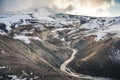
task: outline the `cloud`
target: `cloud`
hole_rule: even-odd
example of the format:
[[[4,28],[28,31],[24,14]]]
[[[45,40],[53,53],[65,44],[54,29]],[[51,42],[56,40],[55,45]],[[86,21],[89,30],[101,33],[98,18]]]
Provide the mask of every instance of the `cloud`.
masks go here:
[[[109,10],[110,7],[115,5],[114,0],[56,0],[54,3],[58,9],[67,13],[73,14],[86,15],[95,16],[95,14],[98,14],[96,16],[111,16]]]
[[[0,3],[3,5],[0,5],[1,9],[0,10],[2,10],[2,12],[4,12],[8,11],[6,12],[11,11],[15,11],[13,12],[18,11],[25,9],[36,7],[43,7],[51,5],[54,0],[50,1],[52,0],[0,0]]]
[[[113,0],[78,0],[80,3],[84,5],[85,4],[89,5],[87,4],[89,4],[93,6],[108,6],[112,4],[113,4]]]
[[[114,4],[114,0],[55,0],[54,5],[55,5],[59,8],[63,9],[71,5],[73,6],[73,7],[77,5],[78,7],[82,7],[87,6],[101,8],[99,7],[103,8],[107,8]]]
[[[49,6],[56,0],[31,0],[31,5],[35,7],[42,7]]]
[[[115,2],[115,0],[0,0],[1,1],[0,3],[2,3],[2,5],[0,5],[0,9],[1,7],[0,11],[4,12],[9,11],[19,11],[25,9],[37,7],[50,7],[54,9],[57,9],[62,12],[72,14],[84,15],[97,16],[111,16],[111,12],[109,10],[111,7],[116,5]]]

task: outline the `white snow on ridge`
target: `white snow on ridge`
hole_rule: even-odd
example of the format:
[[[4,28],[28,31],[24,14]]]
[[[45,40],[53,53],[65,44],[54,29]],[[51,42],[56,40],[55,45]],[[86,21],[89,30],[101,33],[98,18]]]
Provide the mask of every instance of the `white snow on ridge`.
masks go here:
[[[44,41],[38,37],[27,37],[30,39],[38,40],[39,41]]]
[[[0,35],[3,35],[1,36],[6,35],[7,35],[4,31],[0,30]]]
[[[54,33],[58,31],[71,30],[68,28],[59,28],[51,31]]]
[[[116,37],[120,37],[120,24],[115,24],[117,25],[114,25],[100,29],[95,30],[91,30],[84,36],[96,35],[97,37],[95,39],[96,42],[104,39],[106,35],[110,33],[115,35],[111,36],[114,37],[115,36]],[[92,33],[89,33],[90,32]]]
[[[94,18],[90,17],[80,16],[81,17],[81,18],[76,18],[74,17],[75,18],[70,18],[69,15],[65,14],[58,15],[61,13],[56,13],[52,11],[48,8],[41,8],[39,9],[33,9],[26,11],[22,11],[18,13],[11,14],[5,15],[3,15],[3,18],[0,14],[0,23],[5,23],[7,26],[7,30],[11,30],[10,26],[14,23],[18,23],[15,27],[16,27],[23,24],[29,24],[29,18],[32,24],[32,20],[34,24],[34,21],[38,23],[38,25],[35,24],[34,28],[41,28],[39,29],[44,30],[44,24],[47,27],[52,27],[56,29],[52,30],[52,32],[53,32],[55,36],[53,37],[57,37],[59,36],[55,33],[58,31],[70,30],[71,31],[67,33],[70,35],[75,33],[81,29],[86,29],[86,33],[84,30],[83,33],[85,34],[87,34],[83,36],[96,35],[97,37],[96,36],[95,41],[98,41],[104,39],[105,36],[109,33],[114,33],[112,34],[116,33],[117,37],[119,36],[120,38],[120,20],[119,16],[118,18],[111,18],[113,17],[107,18],[103,17],[102,19],[102,17]],[[26,43],[30,43],[29,39],[26,35],[25,37],[24,34],[31,34],[34,32],[32,31],[26,31],[22,32],[22,35],[18,35],[18,37],[15,36],[14,38],[16,38],[25,42]],[[84,20],[86,20],[84,24],[78,25],[77,25],[76,21],[77,22],[79,23],[82,17],[84,22]],[[19,24],[19,23],[21,19],[23,20],[23,22]],[[4,35],[4,33],[0,31],[0,34],[3,35]],[[79,26],[80,27],[77,27],[75,26]],[[27,18],[28,22],[26,20]],[[22,38],[24,37],[25,39]],[[38,38],[37,40],[39,40]],[[90,19],[87,19],[88,18]],[[77,28],[74,28],[75,27]],[[23,39],[20,39],[21,38]]]
[[[103,40],[105,36],[107,33],[98,33],[96,34],[97,36],[95,39],[96,42],[100,40]]]
[[[4,18],[0,18],[0,23],[5,23],[7,26],[7,30],[11,30],[10,26],[11,26],[12,23],[18,23],[22,18],[23,22],[22,24],[26,24],[25,19],[32,19],[31,16],[22,14],[13,14],[15,15]]]
[[[48,21],[53,21],[55,20],[51,18],[48,16],[52,14],[46,10],[42,8],[43,9],[38,10],[38,12],[36,12],[32,15],[35,17],[39,19],[50,20]]]
[[[53,21],[55,20],[51,18],[48,16],[54,14],[54,12],[50,11],[48,10],[50,9],[44,8],[37,9],[36,7],[36,9],[32,9],[27,11],[23,11],[19,13],[23,14],[27,14],[25,15],[31,14],[32,14],[32,15],[34,18],[44,20]]]
[[[28,24],[27,21],[24,20],[29,19],[34,19],[38,20],[39,19],[43,21],[43,20],[46,21],[44,20],[49,21],[54,21],[54,19],[50,18],[49,15],[53,14],[47,10],[43,8],[39,9],[31,10],[27,11],[23,11],[18,13],[8,14],[0,15],[0,23],[4,23],[8,26],[5,28],[8,28],[6,29],[10,31],[11,30],[10,26],[14,23],[19,23],[21,19],[22,20],[24,21],[20,24],[20,25],[23,24],[21,25],[25,24]],[[16,25],[16,27],[19,26],[19,25]]]
[[[93,22],[89,22],[87,23],[82,25],[81,28],[90,29],[99,28],[99,26],[96,22],[92,21]]]
[[[19,40],[27,44],[30,44],[31,43],[30,39],[32,39],[42,42],[43,40],[38,37],[31,36],[19,35],[15,35],[14,38],[15,39]]]
[[[13,39],[17,39],[22,41],[26,43],[26,44],[30,44],[30,41],[27,36],[21,35],[17,35],[13,37],[15,38]]]

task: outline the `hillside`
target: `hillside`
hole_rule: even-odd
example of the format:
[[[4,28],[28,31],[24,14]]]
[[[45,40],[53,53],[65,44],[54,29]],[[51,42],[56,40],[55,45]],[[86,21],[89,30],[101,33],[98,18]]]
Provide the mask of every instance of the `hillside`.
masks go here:
[[[119,75],[120,69],[120,45],[119,47],[120,39],[120,17],[92,17],[86,16],[72,15],[55,12],[52,10],[48,8],[42,8],[40,9],[33,9],[25,11],[23,11],[15,13],[1,14],[0,17],[0,72],[0,79],[5,79],[9,78],[11,80],[10,77],[14,78],[25,79],[29,79],[31,78],[37,80],[72,80],[91,79],[98,80],[102,78],[102,80],[111,79],[120,79]],[[59,67],[68,60],[67,65],[63,65],[64,68],[65,66],[65,71],[61,71],[63,70]],[[70,59],[73,54],[74,58]]]

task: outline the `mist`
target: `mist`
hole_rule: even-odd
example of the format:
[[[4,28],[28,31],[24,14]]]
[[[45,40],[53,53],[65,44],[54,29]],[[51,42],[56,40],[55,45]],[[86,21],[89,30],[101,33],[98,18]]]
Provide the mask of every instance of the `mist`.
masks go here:
[[[23,10],[32,8],[37,7],[37,8],[40,7],[50,7],[48,6],[52,4],[51,0],[43,0],[45,1],[41,0],[0,0],[1,5],[0,6],[1,7],[0,10],[2,13],[9,12],[14,12]]]
[[[0,9],[1,13],[10,12],[14,12],[23,10],[28,9],[34,8],[49,7],[53,9],[55,8],[64,13],[72,14],[81,15],[87,15],[92,16],[97,14],[97,16],[111,16],[110,8],[115,6],[116,4],[115,5],[115,0],[0,0]]]

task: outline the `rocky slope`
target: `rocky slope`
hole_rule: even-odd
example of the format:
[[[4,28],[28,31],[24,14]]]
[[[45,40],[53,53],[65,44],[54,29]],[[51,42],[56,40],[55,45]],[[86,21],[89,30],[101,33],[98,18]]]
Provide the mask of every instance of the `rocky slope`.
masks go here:
[[[31,38],[30,44],[27,44],[21,41],[13,39],[11,36],[0,36],[0,77],[1,75],[0,79],[5,80],[10,80],[14,79],[23,80],[29,79],[36,80],[48,80],[52,79],[53,80],[72,80],[76,79],[71,77],[67,75],[62,73],[59,69],[60,64],[66,59],[68,58],[71,53],[71,49],[70,51],[69,49],[64,47],[62,48],[61,48],[58,46],[48,43],[47,41],[45,42],[40,41],[39,38]]]
[[[69,65],[67,65],[72,72],[80,74],[88,75],[96,77],[98,77],[119,78],[120,66],[119,58],[120,58],[119,48],[120,48],[119,44],[120,38],[119,39],[120,33],[120,17],[112,17],[108,18],[102,17],[92,17],[66,14],[54,12],[54,11],[48,8],[43,8],[39,9],[34,9],[26,11],[15,13],[4,14],[0,15],[0,65],[1,79],[10,78],[10,77],[17,78],[35,78],[35,80],[51,80],[49,79],[56,80],[79,80],[81,78],[75,78],[59,70],[62,63],[68,59],[69,59],[73,52],[71,48],[75,49],[77,52],[74,59]]]
[[[93,76],[100,76],[105,77],[118,78],[118,80],[119,80],[120,77],[119,76],[120,73],[119,72],[120,69],[118,68],[120,67],[119,60],[119,45],[120,39],[118,38],[110,38],[96,43],[94,42],[90,42],[86,40],[82,40],[82,39],[74,45],[74,47],[79,48],[80,48],[77,54],[76,53],[76,58],[68,65],[73,69],[71,70],[75,70],[78,73],[85,74]],[[82,46],[81,48],[77,46]]]

